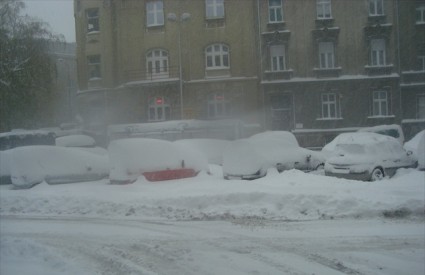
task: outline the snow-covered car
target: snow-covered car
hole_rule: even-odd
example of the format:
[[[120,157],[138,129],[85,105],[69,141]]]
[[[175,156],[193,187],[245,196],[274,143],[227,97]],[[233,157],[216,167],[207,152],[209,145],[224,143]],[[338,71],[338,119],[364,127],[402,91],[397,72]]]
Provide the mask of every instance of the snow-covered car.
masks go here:
[[[16,129],[9,132],[0,133],[0,151],[12,149],[17,147],[35,145],[55,145],[55,135],[52,131],[40,130],[32,130]]]
[[[404,148],[408,151],[411,151],[413,156],[417,159],[418,163],[418,167],[417,168],[421,170],[425,170],[425,130],[423,130],[417,134],[410,140],[404,144]]]
[[[139,176],[143,176],[150,181],[159,181],[191,177],[195,176],[202,170],[208,171],[207,161],[204,155],[190,147],[164,140],[141,138],[130,138],[126,139],[113,140],[108,147],[109,156],[111,165],[110,176],[111,183],[122,184],[135,182]]]
[[[209,164],[222,165],[223,161],[223,154],[225,149],[229,145],[230,141],[226,140],[215,139],[199,138],[193,139],[184,139],[175,141],[175,143],[190,147],[197,150],[205,155],[207,159]]]
[[[6,155],[8,159],[9,169],[12,184],[18,188],[29,188],[44,181],[50,184],[78,182],[99,180],[108,176],[109,172],[109,162],[107,156],[104,156],[72,148],[43,145],[37,145],[35,146],[26,146],[12,149],[8,151]]]
[[[324,159],[320,152],[310,150],[300,147],[295,137],[292,133],[284,131],[269,131],[254,135],[246,139],[237,140],[230,143],[224,152],[223,157],[223,174],[226,179],[255,179],[265,176],[269,168],[276,168],[279,172],[291,169],[296,169],[306,171],[310,171],[318,169],[324,165]]]
[[[333,155],[327,159],[325,165],[325,175],[334,176],[344,178],[360,180],[369,180],[374,181],[379,180],[386,176],[390,177],[394,175],[397,169],[402,168],[407,168],[416,167],[417,163],[410,152],[405,151],[397,139],[392,137],[380,134],[363,132],[345,133],[339,135],[329,144],[323,148]]]

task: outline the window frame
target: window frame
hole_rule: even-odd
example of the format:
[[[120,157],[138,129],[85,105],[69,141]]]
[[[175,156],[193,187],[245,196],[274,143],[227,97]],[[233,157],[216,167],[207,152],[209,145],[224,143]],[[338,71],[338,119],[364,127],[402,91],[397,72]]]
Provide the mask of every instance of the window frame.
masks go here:
[[[382,0],[369,0],[369,16],[383,16],[385,15],[384,6],[384,1]],[[379,13],[379,9],[381,9],[381,13]]]
[[[318,43],[318,48],[319,68],[322,69],[332,69],[336,68],[335,61],[335,43],[332,41],[322,41]]]
[[[101,55],[97,54],[95,55],[88,55],[87,58],[88,78],[89,81],[100,79],[102,78],[101,61]],[[96,72],[96,75],[92,76],[93,72]]]
[[[220,19],[225,17],[225,13],[224,0],[205,0],[205,13],[206,19]],[[210,14],[210,11],[212,11],[212,14]]]
[[[419,119],[425,119],[425,94],[417,94],[416,96],[417,100],[416,109],[416,118]],[[420,99],[422,98],[423,99],[422,106]]]
[[[332,19],[332,11],[331,0],[316,0],[316,11],[317,19],[320,20]],[[329,14],[326,13],[327,9],[329,12]]]
[[[420,4],[415,10],[415,20],[416,24],[425,24],[425,4]],[[420,18],[418,21],[418,13]]]
[[[425,55],[419,55],[417,56],[418,62],[418,67],[419,71],[425,71]]]
[[[268,22],[272,24],[275,23],[280,23],[284,22],[284,21],[283,0],[268,0]],[[278,5],[274,5],[273,6],[272,1],[278,1],[281,3]],[[272,20],[272,14],[274,18]],[[281,16],[280,17],[280,18],[277,17]]]
[[[325,93],[321,93],[321,113],[322,114],[321,118],[324,119],[339,119],[340,117],[340,112],[339,107],[340,105],[338,101],[339,98],[337,93],[329,92]],[[330,99],[330,96],[332,96],[333,100]],[[333,112],[334,115],[332,115],[332,110]]]
[[[168,78],[169,76],[169,52],[161,48],[156,48],[148,51],[146,55],[146,68],[147,76],[150,76],[151,79],[164,78]],[[159,55],[155,55],[158,51]]]
[[[164,24],[164,4],[162,0],[151,0],[146,2],[146,25],[148,28],[151,27],[163,26]],[[152,16],[152,22],[148,22],[150,21],[150,16]]]
[[[154,96],[156,97],[152,97],[149,99],[148,110],[148,121],[151,122],[166,121],[170,119],[171,117],[171,106],[169,103],[169,99],[163,96]],[[161,103],[158,103],[158,100],[161,100]]]
[[[384,117],[389,116],[390,112],[389,111],[389,92],[385,90],[377,90],[372,92],[372,116],[375,117]],[[381,97],[381,95],[385,95],[385,97]],[[385,113],[384,111],[383,109],[385,109]]]
[[[209,45],[205,48],[205,67],[207,70],[222,69],[230,69],[230,47],[225,44],[220,43],[217,43]],[[218,51],[216,50],[216,46],[220,46],[219,47]],[[209,62],[209,58],[211,58],[211,62]],[[216,63],[220,63],[219,67]],[[227,66],[223,64],[227,63]],[[211,66],[207,65],[211,63]],[[211,49],[211,51],[208,50]],[[219,60],[219,62],[216,61]]]
[[[230,117],[231,115],[231,102],[227,98],[223,92],[218,92],[209,95],[207,101],[207,114],[208,118],[213,119]]]
[[[87,33],[92,33],[99,32],[100,30],[100,22],[99,9],[97,8],[88,8],[90,9],[86,9],[87,29],[86,28]],[[93,12],[95,12],[95,15],[91,14],[89,14]],[[91,24],[94,27],[90,27]]]
[[[374,67],[386,66],[387,62],[386,57],[386,43],[385,39],[381,38],[374,38],[376,39],[371,39],[370,44],[370,65]]]
[[[270,71],[274,72],[278,72],[285,71],[287,66],[286,65],[286,46],[283,44],[278,44],[274,45],[270,45],[269,49],[270,57]],[[281,55],[277,54],[273,54],[278,52],[282,54]]]

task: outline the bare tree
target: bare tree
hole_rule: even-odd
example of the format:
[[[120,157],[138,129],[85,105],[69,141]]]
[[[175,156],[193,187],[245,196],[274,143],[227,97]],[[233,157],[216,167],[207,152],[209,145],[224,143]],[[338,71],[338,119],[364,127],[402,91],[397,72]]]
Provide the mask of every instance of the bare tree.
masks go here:
[[[47,125],[53,120],[50,105],[52,101],[52,92],[51,94],[53,78],[55,70],[54,64],[48,54],[49,47],[49,43],[61,39],[49,32],[49,26],[45,23],[30,17],[21,13],[25,6],[23,2],[15,0],[0,0],[0,97],[1,101],[0,114],[0,131],[7,131],[13,128],[32,128]]]

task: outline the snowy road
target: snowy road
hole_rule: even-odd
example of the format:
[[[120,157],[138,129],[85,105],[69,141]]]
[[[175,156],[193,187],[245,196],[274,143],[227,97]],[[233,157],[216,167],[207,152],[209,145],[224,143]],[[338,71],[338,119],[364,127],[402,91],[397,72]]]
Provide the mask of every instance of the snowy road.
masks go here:
[[[2,215],[0,225],[1,239],[0,274],[167,274],[369,274],[424,274],[425,245],[424,240],[425,225],[422,219],[322,220],[296,222],[274,221],[258,219],[236,219],[229,221],[159,221],[149,220],[107,219],[23,216],[10,216]]]

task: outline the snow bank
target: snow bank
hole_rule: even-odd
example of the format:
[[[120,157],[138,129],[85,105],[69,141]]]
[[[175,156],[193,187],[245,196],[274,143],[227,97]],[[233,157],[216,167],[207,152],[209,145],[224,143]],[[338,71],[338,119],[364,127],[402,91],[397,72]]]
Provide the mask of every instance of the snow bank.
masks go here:
[[[341,179],[292,170],[279,173],[270,169],[266,177],[253,181],[242,181],[236,180],[228,181],[221,179],[220,166],[212,166],[213,176],[202,173],[193,178],[160,182],[153,184],[140,177],[134,184],[124,185],[110,185],[106,179],[98,182],[61,185],[48,185],[44,183],[27,190],[9,190],[7,186],[1,186],[0,199],[0,215],[30,215],[77,216],[109,218],[195,220],[251,218],[259,219],[286,220],[335,219],[347,218],[408,217],[424,217],[425,193],[425,173],[412,169],[402,169],[392,178],[373,183]]]

